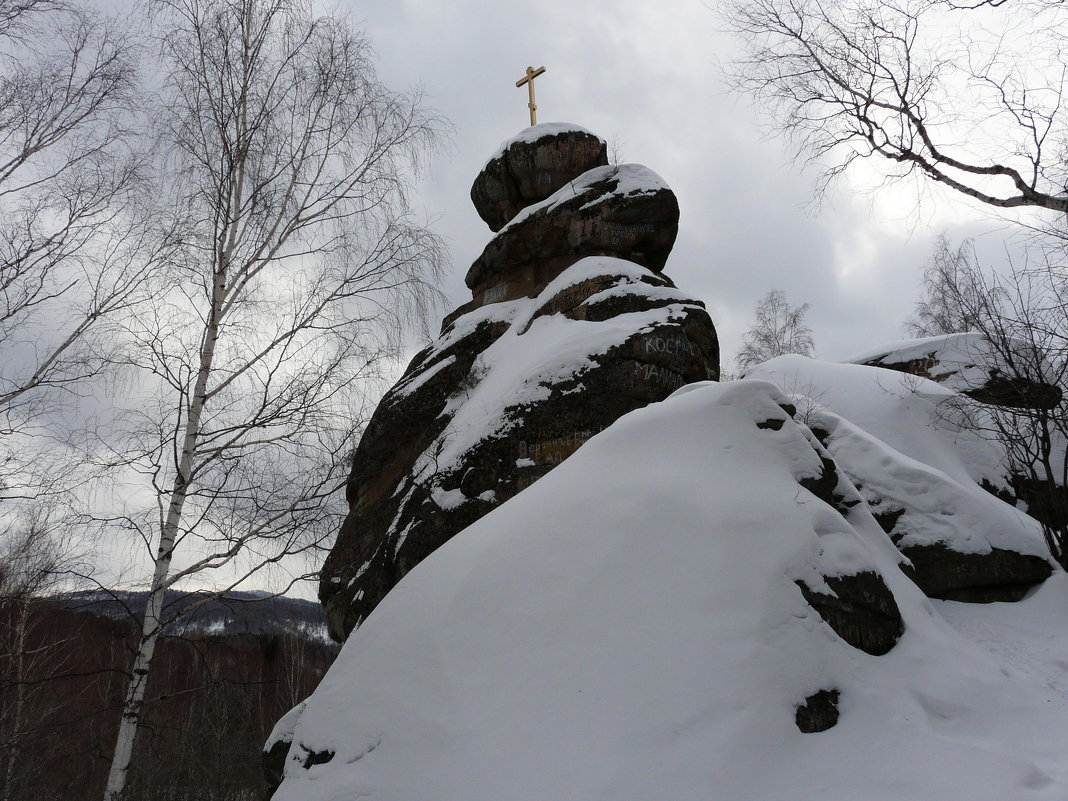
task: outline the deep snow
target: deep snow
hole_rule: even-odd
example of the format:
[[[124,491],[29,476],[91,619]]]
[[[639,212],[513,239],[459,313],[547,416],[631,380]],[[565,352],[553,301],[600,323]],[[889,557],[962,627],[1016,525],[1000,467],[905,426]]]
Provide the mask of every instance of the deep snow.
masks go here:
[[[843,516],[797,483],[819,468],[820,444],[781,408],[790,398],[767,380],[685,386],[667,401],[624,416],[540,481],[449,541],[406,576],[351,638],[317,691],[276,729],[293,731],[294,743],[277,801],[483,801],[608,800],[827,801],[1063,801],[1068,797],[1067,702],[1068,579],[1060,572],[1024,602],[976,607],[927,600],[896,567],[901,557],[861,502]],[[874,568],[894,592],[907,629],[890,653],[872,657],[841,641],[805,601],[794,582]],[[840,722],[826,733],[802,734],[794,724],[794,708],[817,689],[840,690]],[[983,460],[951,458],[942,439],[928,432],[899,436],[898,451],[936,456],[934,468],[963,482]],[[877,422],[888,428],[912,426],[915,416],[899,414]],[[839,414],[869,430],[856,410]],[[838,492],[855,499],[857,491],[843,479]],[[756,424],[782,420],[779,430]]]
[[[909,532],[899,541],[899,547],[943,543],[962,553],[988,553],[993,547],[1041,556],[1049,556],[1038,522],[980,487],[981,481],[997,490],[1010,490],[1004,449],[968,424],[966,413],[983,414],[980,404],[961,407],[958,394],[931,380],[884,369],[852,364],[835,364],[793,355],[776,358],[753,368],[748,375],[791,388],[790,394],[808,425],[826,431],[830,454],[857,485],[873,511],[904,510],[896,529]]]

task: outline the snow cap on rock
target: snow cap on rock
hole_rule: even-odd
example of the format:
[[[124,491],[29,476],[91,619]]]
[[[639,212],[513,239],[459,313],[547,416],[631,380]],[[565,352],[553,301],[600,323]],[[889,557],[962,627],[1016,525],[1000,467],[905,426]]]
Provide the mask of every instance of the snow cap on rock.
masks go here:
[[[881,367],[931,379],[984,403],[1013,408],[1050,409],[1060,404],[1061,392],[1056,385],[1055,372],[1043,353],[1027,342],[1008,338],[996,344],[980,332],[964,332],[896,342],[868,351],[845,360],[850,363]]]

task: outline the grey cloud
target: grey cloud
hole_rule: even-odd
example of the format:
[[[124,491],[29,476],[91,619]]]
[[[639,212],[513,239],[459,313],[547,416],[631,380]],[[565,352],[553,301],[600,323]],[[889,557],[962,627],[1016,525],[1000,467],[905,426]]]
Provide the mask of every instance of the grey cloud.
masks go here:
[[[820,355],[835,358],[901,335],[901,325],[916,297],[922,267],[938,229],[903,220],[900,230],[889,230],[873,221],[870,198],[841,191],[817,214],[806,208],[815,176],[797,169],[782,141],[765,138],[746,102],[728,95],[718,78],[717,57],[732,50],[732,43],[716,30],[716,17],[702,2],[622,0],[545,0],[540,3],[493,3],[483,0],[379,2],[351,3],[353,17],[363,21],[381,57],[380,73],[397,87],[422,82],[431,104],[449,117],[456,129],[450,155],[436,160],[433,174],[422,183],[418,206],[452,245],[453,269],[444,287],[453,306],[468,299],[462,277],[491,236],[469,203],[468,192],[474,176],[499,143],[527,125],[526,93],[513,85],[528,64],[549,68],[537,83],[539,121],[573,121],[622,144],[624,160],[645,164],[664,177],[678,194],[682,211],[679,240],[666,270],[676,283],[707,302],[720,330],[726,360],[732,358],[758,299],[771,287],[782,288],[793,303],[811,302],[810,320]]]

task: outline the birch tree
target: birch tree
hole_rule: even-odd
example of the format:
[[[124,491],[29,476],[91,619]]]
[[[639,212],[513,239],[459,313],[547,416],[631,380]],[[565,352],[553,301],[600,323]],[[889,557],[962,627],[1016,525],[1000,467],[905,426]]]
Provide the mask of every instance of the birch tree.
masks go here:
[[[440,240],[409,218],[404,197],[415,166],[435,141],[441,127],[416,95],[393,92],[375,77],[369,43],[344,18],[314,15],[311,3],[298,0],[175,0],[163,4],[157,22],[167,78],[158,113],[161,151],[170,155],[164,189],[179,219],[180,255],[155,277],[154,298],[113,332],[130,347],[125,363],[130,398],[119,437],[108,441],[108,458],[144,479],[155,503],[148,513],[133,506],[106,521],[134,533],[152,557],[150,593],[105,794],[109,801],[123,799],[156,643],[174,617],[164,607],[164,591],[194,581],[225,591],[285,558],[317,547],[338,528],[339,496],[361,411],[359,401],[378,371],[399,354],[403,326],[423,313],[443,255]]]
[[[41,424],[79,395],[101,370],[106,341],[94,337],[103,319],[127,309],[151,260],[131,257],[131,248],[144,234],[137,209],[141,162],[129,124],[138,89],[135,49],[121,23],[60,0],[25,0],[0,4],[0,501],[30,500],[55,489],[70,462],[48,459],[49,446],[37,447],[52,426]]]
[[[797,307],[791,307],[784,292],[772,288],[755,307],[756,322],[743,337],[743,345],[736,359],[737,368],[740,373],[755,365],[775,357],[787,354],[814,355],[814,342],[811,331],[804,319],[809,307],[807,303]]]
[[[954,249],[943,233],[938,238],[929,263],[925,269],[922,284],[922,294],[911,316],[904,325],[907,335],[918,338],[971,331],[981,324],[981,317],[990,317],[998,303],[998,296],[988,294],[989,287],[978,279],[974,243],[967,239]]]

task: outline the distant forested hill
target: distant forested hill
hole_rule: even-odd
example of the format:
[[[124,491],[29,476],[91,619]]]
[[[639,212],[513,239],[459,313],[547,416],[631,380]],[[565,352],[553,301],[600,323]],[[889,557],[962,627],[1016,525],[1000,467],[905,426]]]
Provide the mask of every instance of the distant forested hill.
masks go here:
[[[182,618],[168,630],[171,635],[204,634],[276,634],[284,632],[300,632],[309,639],[328,639],[323,610],[319,602],[255,592],[233,592],[219,598],[197,592],[168,591],[165,597],[164,618],[183,612]],[[143,616],[148,592],[85,591],[67,594],[55,600],[65,608],[118,620],[127,619],[132,615],[139,619]]]
[[[139,742],[129,797],[135,801],[250,801],[261,798],[264,790],[259,769],[261,747],[276,720],[313,690],[341,647],[328,639],[320,605],[308,601],[241,593],[205,603],[191,612],[160,643],[148,689],[146,735]],[[26,608],[0,600],[0,779],[12,801],[97,801],[102,797],[126,679],[139,633],[136,618],[143,610],[146,594],[104,591],[33,600]],[[200,594],[168,593],[167,604],[172,611],[205,601]]]

